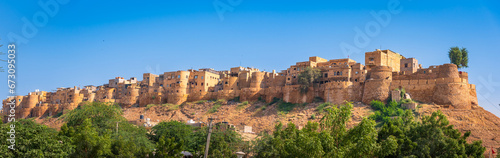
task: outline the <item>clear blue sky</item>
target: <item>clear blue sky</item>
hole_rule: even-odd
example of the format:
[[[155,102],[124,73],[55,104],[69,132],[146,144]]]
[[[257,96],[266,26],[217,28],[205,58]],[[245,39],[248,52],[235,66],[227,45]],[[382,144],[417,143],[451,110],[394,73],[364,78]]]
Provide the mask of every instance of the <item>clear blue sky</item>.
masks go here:
[[[24,95],[36,89],[48,91],[61,87],[92,85],[100,85],[117,76],[142,78],[142,73],[149,72],[157,73],[170,71],[209,67],[219,70],[226,70],[239,65],[253,67],[268,71],[285,69],[296,62],[308,60],[308,56],[318,56],[329,59],[346,58],[340,46],[342,42],[355,46],[354,41],[356,35],[355,28],[363,29],[377,20],[369,12],[388,10],[388,0],[380,1],[361,1],[357,0],[336,2],[326,1],[280,1],[244,0],[239,4],[230,4],[227,0],[185,1],[160,1],[147,3],[127,0],[118,2],[98,1],[73,1],[61,6],[53,17],[48,15],[45,24],[38,22],[37,33],[28,39],[28,43],[17,42],[17,95]],[[416,57],[424,67],[448,63],[447,50],[452,46],[466,47],[470,53],[470,67],[462,70],[469,72],[470,83],[477,85],[480,105],[500,117],[500,76],[498,66],[500,55],[498,49],[500,42],[500,1],[442,1],[400,0],[401,13],[391,15],[391,21],[379,29],[363,46],[358,47],[360,52],[372,51],[378,48],[396,51],[407,57]],[[19,0],[0,0],[0,42],[5,45],[0,50],[7,54],[8,34],[11,32],[22,36],[23,16],[31,22],[34,15],[43,23],[42,13],[46,14],[37,1]],[[7,96],[7,74],[3,71],[4,77],[0,77],[2,96]],[[231,9],[220,16],[213,4],[217,3],[227,5],[224,9]],[[351,58],[364,64],[364,53],[351,53]],[[0,59],[7,59],[6,54]]]

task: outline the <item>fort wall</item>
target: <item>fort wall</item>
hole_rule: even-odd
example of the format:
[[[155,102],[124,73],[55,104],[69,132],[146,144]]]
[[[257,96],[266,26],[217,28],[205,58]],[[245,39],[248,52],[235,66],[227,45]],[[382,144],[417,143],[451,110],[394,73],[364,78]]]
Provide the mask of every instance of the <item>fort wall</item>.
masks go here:
[[[317,97],[335,104],[341,104],[345,101],[369,103],[373,100],[388,101],[392,90],[404,88],[413,100],[428,103],[435,103],[449,108],[462,109],[478,108],[478,104],[475,84],[468,84],[468,73],[459,71],[455,64],[446,64],[422,68],[414,58],[406,58],[399,54],[388,50],[378,50],[365,53],[365,66],[349,58],[329,60],[317,57],[310,57],[309,61],[299,62],[280,72],[281,73],[260,71],[254,68],[234,67],[227,71],[216,71],[212,69],[206,69],[166,72],[159,75],[144,73],[142,82],[133,77],[128,81],[119,76],[100,86],[85,86],[84,90],[78,87],[68,88],[59,88],[54,92],[34,92],[24,96],[17,96],[3,100],[3,109],[9,109],[7,103],[14,99],[16,100],[16,118],[50,116],[60,113],[65,113],[77,107],[84,101],[93,102],[92,101],[117,103],[123,107],[139,106],[143,107],[149,104],[158,104],[169,103],[178,105],[187,102],[202,100],[223,99],[228,100],[239,97],[241,101],[254,101],[260,99],[270,102],[275,98],[282,98],[285,102],[296,103],[306,103],[311,102]],[[299,74],[308,67],[320,69],[321,77],[309,87],[307,93],[301,93],[298,82]],[[4,117],[8,110],[3,110]]]

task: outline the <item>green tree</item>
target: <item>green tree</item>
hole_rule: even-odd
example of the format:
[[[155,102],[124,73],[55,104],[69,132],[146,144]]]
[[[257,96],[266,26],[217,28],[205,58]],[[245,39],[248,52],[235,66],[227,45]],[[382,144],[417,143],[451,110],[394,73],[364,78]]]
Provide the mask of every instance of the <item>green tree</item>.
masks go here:
[[[170,121],[168,122],[161,122],[152,128],[151,133],[149,136],[152,141],[157,142],[159,141],[161,137],[165,137],[166,139],[175,138],[175,140],[187,142],[194,129],[192,128],[193,127],[182,122],[176,121]]]
[[[164,136],[162,136],[157,144],[157,148],[155,157],[175,158],[178,158],[182,156],[181,152],[183,151],[184,142],[183,140],[179,141],[176,141],[175,137],[167,138]]]
[[[449,58],[451,63],[455,64],[459,68],[465,67],[466,69],[468,66],[468,52],[466,48],[452,47],[451,47],[448,53]]]
[[[308,88],[322,76],[321,73],[321,71],[317,68],[306,67],[298,76],[298,82],[300,85],[300,89],[301,93],[306,93],[308,92]]]
[[[346,136],[344,143],[344,146],[348,148],[347,157],[374,157],[380,149],[380,145],[377,142],[377,133],[375,129],[375,121],[364,118],[359,124],[351,129]],[[386,146],[394,146],[394,144],[390,144]],[[396,150],[388,151],[389,152],[393,152]],[[392,142],[385,142],[388,143],[394,143]]]
[[[238,133],[233,130],[228,129],[224,130],[217,129],[215,126],[211,135],[209,151],[209,157],[236,157],[235,151],[240,150],[243,143],[241,137]],[[194,157],[203,157],[204,152],[207,139],[208,131],[207,127],[203,127],[198,129],[190,135],[190,141],[186,143],[187,151],[191,152]]]
[[[0,141],[0,157],[66,157],[74,151],[74,146],[70,142],[69,137],[57,135],[57,131],[48,127],[44,125],[39,124],[30,119],[17,119],[15,122],[7,123],[0,125],[0,139],[3,141]],[[15,151],[8,148],[11,144],[7,139],[11,138],[11,134],[6,133],[11,131],[11,126],[15,126],[15,147],[14,145]]]
[[[87,103],[69,112],[65,118],[65,120],[69,126],[74,127],[78,126],[84,122],[87,118],[91,118],[91,124],[97,128],[100,133],[106,130],[110,129],[114,129],[116,126],[116,122],[126,122],[127,120],[122,116],[122,112],[120,107],[116,104],[96,102],[90,102],[92,103]]]
[[[83,122],[88,119],[90,120],[90,128],[95,129],[98,133],[97,137],[110,137],[110,143],[109,148],[111,152],[109,154],[110,157],[145,157],[151,154],[154,148],[154,144],[147,138],[147,130],[143,127],[136,126],[130,123],[121,115],[122,113],[120,107],[114,104],[94,102],[85,104],[67,114],[65,117],[67,124],[62,126],[61,129],[60,134],[70,137],[77,137],[78,135],[73,133],[74,131],[80,129]],[[118,122],[118,131],[115,129]]]
[[[76,151],[70,157],[80,157],[84,158],[91,157],[104,157],[112,155],[111,150],[111,135],[109,130],[104,132],[100,135],[97,128],[93,127],[90,119],[85,119],[81,125],[77,127],[77,132],[73,138],[73,143],[76,147]]]

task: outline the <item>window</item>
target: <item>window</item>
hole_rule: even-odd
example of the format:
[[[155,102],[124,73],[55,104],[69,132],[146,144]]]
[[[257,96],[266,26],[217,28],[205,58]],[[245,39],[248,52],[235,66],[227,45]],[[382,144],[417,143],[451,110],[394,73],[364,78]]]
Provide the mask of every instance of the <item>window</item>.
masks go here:
[[[290,80],[290,78],[286,79],[289,80]]]
[[[405,63],[405,68],[409,67],[408,66],[408,63]]]
[[[423,71],[424,75],[426,72],[427,71]]]
[[[374,58],[372,57],[369,58],[370,61],[374,61]]]
[[[360,72],[356,71],[355,74],[358,74]]]
[[[226,84],[228,84],[227,80],[225,83]]]
[[[202,81],[201,86],[203,86],[203,82]]]
[[[201,76],[201,79],[204,79],[204,76]]]
[[[177,78],[180,78],[180,76],[179,74]]]
[[[194,79],[197,79],[199,77],[196,75],[195,74]]]
[[[328,73],[325,73],[324,76],[326,79],[328,77]]]
[[[160,84],[160,87],[163,87],[163,84]]]
[[[293,69],[296,70],[296,68]]]

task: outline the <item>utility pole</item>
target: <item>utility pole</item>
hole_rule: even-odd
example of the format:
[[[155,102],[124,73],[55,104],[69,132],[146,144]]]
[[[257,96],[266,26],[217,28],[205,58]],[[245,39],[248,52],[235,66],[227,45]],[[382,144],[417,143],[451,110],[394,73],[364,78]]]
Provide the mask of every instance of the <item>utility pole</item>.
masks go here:
[[[204,158],[208,158],[208,154],[210,142],[210,139],[212,131],[212,120],[213,120],[215,119],[211,117],[207,119],[209,120],[208,128],[208,133],[206,146],[205,151]]]
[[[117,121],[116,124],[116,133],[118,134],[119,125],[118,127],[119,124],[119,121]]]

